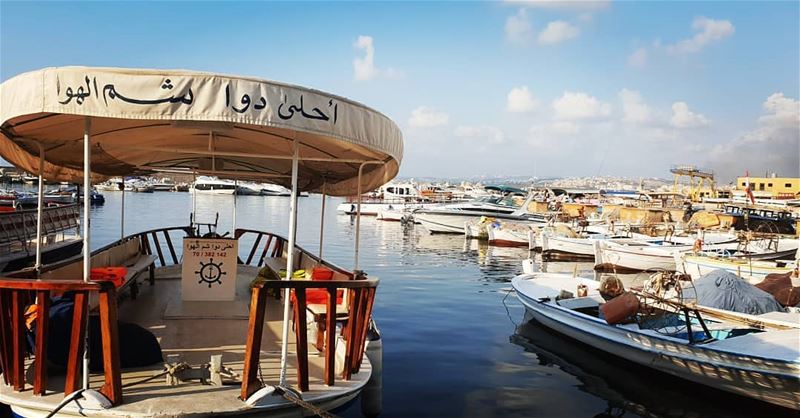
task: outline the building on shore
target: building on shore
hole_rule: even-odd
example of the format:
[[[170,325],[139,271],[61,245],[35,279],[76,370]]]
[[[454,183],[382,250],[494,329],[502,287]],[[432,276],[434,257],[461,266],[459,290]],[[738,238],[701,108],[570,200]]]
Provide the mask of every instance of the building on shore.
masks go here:
[[[754,197],[758,199],[800,199],[800,178],[788,177],[778,177],[773,173],[771,177],[739,177],[736,181],[736,188],[734,192],[734,196],[744,196],[746,193],[746,188],[748,183]]]

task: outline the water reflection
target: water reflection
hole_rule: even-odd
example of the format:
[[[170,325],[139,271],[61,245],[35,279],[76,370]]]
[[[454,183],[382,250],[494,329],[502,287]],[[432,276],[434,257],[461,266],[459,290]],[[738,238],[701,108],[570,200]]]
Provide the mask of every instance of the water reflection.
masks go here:
[[[541,366],[556,368],[574,376],[580,381],[579,389],[604,399],[607,403],[604,410],[598,412],[595,417],[643,416],[696,417],[741,417],[764,416],[774,417],[788,415],[789,411],[739,397],[673,377],[600,352],[596,349],[556,333],[538,323],[526,312],[521,322],[509,339],[513,343],[536,355]]]

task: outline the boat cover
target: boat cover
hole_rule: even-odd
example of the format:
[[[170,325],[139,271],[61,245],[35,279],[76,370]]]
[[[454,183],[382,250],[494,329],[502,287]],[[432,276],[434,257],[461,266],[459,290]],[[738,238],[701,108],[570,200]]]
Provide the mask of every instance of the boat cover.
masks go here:
[[[726,310],[755,315],[778,311],[784,311],[783,307],[777,302],[773,296],[757,288],[735,274],[722,269],[718,269],[710,272],[693,281],[696,293],[697,303],[700,305],[718,309]]]
[[[92,167],[94,183],[108,177],[168,171],[218,175],[227,178],[270,182],[290,187],[294,139],[299,143],[299,191],[324,192],[330,195],[356,195],[360,164],[369,161],[362,169],[361,191],[371,190],[387,182],[397,174],[403,153],[402,133],[395,123],[381,113],[348,99],[315,90],[267,80],[189,71],[77,67],[59,67],[38,70],[18,75],[0,84],[0,156],[17,167],[31,173],[39,173],[40,146],[44,148],[45,161],[43,175],[48,180],[78,182],[82,180],[84,127],[87,119],[91,119]]]

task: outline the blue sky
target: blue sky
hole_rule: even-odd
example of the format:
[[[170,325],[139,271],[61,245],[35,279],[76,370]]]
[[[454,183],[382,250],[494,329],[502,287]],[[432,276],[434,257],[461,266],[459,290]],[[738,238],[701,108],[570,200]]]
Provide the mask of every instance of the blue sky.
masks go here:
[[[355,99],[381,111],[397,122],[405,134],[405,154],[401,176],[527,175],[548,176],[590,175],[667,176],[670,164],[693,163],[714,168],[724,179],[745,171],[800,176],[800,26],[800,2],[392,2],[263,3],[65,2],[44,3],[0,2],[0,78],[4,80],[22,72],[49,66],[76,65],[190,69],[256,76],[313,87]]]

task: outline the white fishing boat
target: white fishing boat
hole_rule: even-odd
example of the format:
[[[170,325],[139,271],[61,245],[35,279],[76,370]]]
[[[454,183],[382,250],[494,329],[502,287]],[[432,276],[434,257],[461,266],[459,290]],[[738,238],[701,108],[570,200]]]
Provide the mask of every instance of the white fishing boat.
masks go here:
[[[692,245],[682,244],[675,244],[669,241],[611,240],[595,240],[594,244],[595,254],[595,270],[625,270],[644,271],[665,270],[676,271],[675,254],[705,251],[735,251],[740,245],[737,238],[726,235],[721,235],[716,238],[720,241],[703,242],[697,238]]]
[[[344,197],[377,187],[397,175],[402,155],[402,135],[397,125],[385,116],[358,103],[319,91],[270,81],[197,72],[73,67],[46,69],[18,75],[0,84],[0,156],[17,167],[39,174],[39,180],[83,181],[83,257],[45,265],[41,262],[41,233],[37,234],[36,266],[0,280],[0,400],[20,416],[171,416],[298,416],[323,414],[354,399],[376,374],[378,365],[365,355],[378,279],[366,277],[358,258],[360,219],[356,220],[353,268],[338,267],[322,259],[322,233],[317,253],[296,246],[297,200],[300,190]],[[119,175],[144,175],[176,171],[252,181],[265,178],[291,188],[287,238],[267,232],[234,228],[229,238],[211,232],[200,237],[200,224],[162,228],[122,237],[117,241],[90,253],[90,180]],[[66,293],[69,326],[52,323],[60,309],[49,309],[64,300],[50,297]],[[32,330],[26,328],[24,308],[36,306]],[[22,348],[26,336],[34,339],[29,357]],[[324,197],[319,230],[324,231]],[[47,347],[63,350],[63,356],[53,354]],[[39,232],[43,217],[36,218]],[[224,94],[237,96],[226,102]]]
[[[595,270],[623,270],[646,271],[665,270],[672,271],[676,269],[674,254],[681,251],[692,251],[692,246],[680,246],[668,247],[651,245],[642,242],[618,243],[596,239],[593,243],[595,252]]]
[[[536,232],[544,223],[542,222],[525,222],[496,220],[498,221],[490,223],[486,226],[487,238],[490,245],[501,246],[505,246],[522,247],[529,246],[531,238]]]
[[[390,208],[392,209],[388,209],[377,211],[376,219],[384,221],[399,222],[413,222],[413,211],[409,210]]]
[[[720,269],[733,273],[753,284],[761,283],[769,274],[784,274],[796,270],[800,264],[800,249],[794,259],[770,261],[731,257],[723,257],[710,254],[675,253],[676,270],[695,278]]]
[[[686,308],[684,317],[681,310],[658,312],[664,320],[647,322],[639,318],[634,321],[611,325],[598,316],[606,301],[600,296],[598,281],[563,274],[538,273],[520,275],[512,279],[512,286],[520,300],[534,319],[549,328],[594,348],[658,371],[714,388],[796,410],[800,404],[800,325],[792,314],[783,314],[791,319],[773,320],[775,314],[745,315],[724,311],[728,321],[699,314],[699,309]],[[579,284],[586,289],[586,296],[574,297]]]

